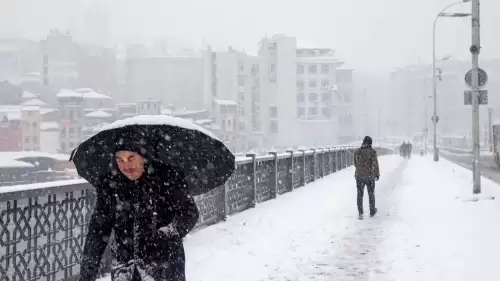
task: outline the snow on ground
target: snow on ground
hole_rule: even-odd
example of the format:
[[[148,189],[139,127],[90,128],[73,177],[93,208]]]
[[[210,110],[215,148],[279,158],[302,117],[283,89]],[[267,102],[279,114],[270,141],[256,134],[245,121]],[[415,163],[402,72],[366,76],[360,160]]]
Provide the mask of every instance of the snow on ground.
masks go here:
[[[387,232],[380,246],[382,257],[379,261],[381,266],[373,268],[371,275],[380,277],[370,280],[446,280],[499,280],[496,258],[500,252],[500,208],[499,199],[474,202],[467,201],[472,197],[472,172],[443,159],[434,164],[430,157],[421,158],[413,157],[402,175],[402,180],[391,196],[393,202],[389,217],[385,218],[379,227]],[[489,180],[482,178],[484,195],[499,195],[500,187]]]
[[[252,280],[319,280],[322,274],[328,273],[332,264],[330,258],[332,248],[341,246],[347,229],[358,223],[356,204],[356,191],[352,167],[284,195],[277,199],[260,204],[255,208],[229,218],[227,222],[210,227],[193,234],[186,240],[187,278],[193,281]],[[390,181],[390,174],[401,164],[401,158],[388,156],[380,158],[380,167],[382,172],[381,183]]]
[[[464,280],[499,280],[497,273],[496,257],[500,251],[500,204],[495,200],[491,201],[469,202],[472,187],[471,172],[443,159],[436,163],[432,162],[432,156],[424,157],[415,156],[408,161],[396,156],[386,156],[380,158],[382,176],[376,187],[378,214],[373,218],[356,219],[356,192],[352,167],[344,170],[273,200],[260,204],[255,208],[230,217],[227,221],[199,231],[190,235],[185,242],[187,262],[187,280],[196,281],[329,280],[419,281]],[[486,194],[500,195],[500,187],[487,179],[483,179],[483,189]],[[367,214],[367,199],[365,194],[365,209]]]

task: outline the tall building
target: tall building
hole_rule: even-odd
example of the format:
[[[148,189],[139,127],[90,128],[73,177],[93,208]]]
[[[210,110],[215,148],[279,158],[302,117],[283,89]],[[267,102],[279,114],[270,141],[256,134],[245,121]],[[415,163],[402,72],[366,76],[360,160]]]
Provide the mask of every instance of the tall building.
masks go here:
[[[21,107],[22,132],[23,144],[22,146],[24,151],[40,151],[40,128],[42,121],[42,117],[40,111],[40,107],[32,106]]]
[[[61,32],[57,30],[52,30],[45,39],[40,42],[42,57],[42,69],[41,73],[42,77],[42,83],[45,87],[44,100],[46,100],[50,103],[56,103],[57,100],[53,93],[57,93],[60,89],[69,89],[76,88],[78,84],[78,49],[70,34]]]
[[[352,70],[344,69],[338,70],[344,63],[335,57],[334,50],[327,48],[298,48],[296,38],[281,35],[277,35],[271,38],[265,38],[260,42],[259,57],[259,70],[261,110],[260,119],[263,133],[269,134],[265,141],[267,147],[274,146],[285,148],[295,146],[316,146],[329,145],[347,137],[352,137],[352,132],[339,130],[339,123],[348,127],[351,122],[353,94],[352,83]]]
[[[234,151],[247,151],[251,149],[256,150],[262,148],[262,135],[259,128],[256,125],[255,119],[259,117],[256,112],[259,101],[258,100],[259,91],[258,80],[258,67],[259,61],[257,57],[235,50],[230,47],[227,51],[212,51],[209,46],[205,54],[205,76],[204,101],[211,110],[215,119],[216,124],[220,126],[222,132],[226,132],[225,138],[227,143],[232,143]]]

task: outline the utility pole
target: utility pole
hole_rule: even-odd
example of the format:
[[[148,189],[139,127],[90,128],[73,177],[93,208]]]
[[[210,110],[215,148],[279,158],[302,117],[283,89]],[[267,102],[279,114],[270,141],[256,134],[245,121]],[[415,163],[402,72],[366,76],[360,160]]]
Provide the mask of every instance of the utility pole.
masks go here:
[[[481,47],[480,44],[480,0],[472,0],[472,45],[470,49],[472,56],[472,75],[471,79],[472,97],[472,131],[473,153],[472,161],[473,173],[473,194],[477,194],[481,193],[481,186],[480,165],[479,167],[480,159],[479,125],[479,70],[478,72],[479,64],[479,55]]]
[[[492,123],[492,109],[491,106],[488,110],[488,139],[489,151],[492,152],[493,144],[493,140]]]

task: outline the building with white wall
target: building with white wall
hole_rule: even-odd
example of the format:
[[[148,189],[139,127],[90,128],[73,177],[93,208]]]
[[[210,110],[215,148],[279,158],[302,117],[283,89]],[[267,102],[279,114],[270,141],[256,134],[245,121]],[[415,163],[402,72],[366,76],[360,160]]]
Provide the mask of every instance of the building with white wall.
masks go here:
[[[261,41],[259,52],[261,111],[260,118],[264,133],[270,134],[266,141],[266,146],[288,147],[306,145],[316,146],[336,143],[346,135],[350,137],[352,133],[340,130],[340,124],[349,124],[344,120],[349,120],[353,106],[352,70],[339,69],[344,63],[335,57],[334,50],[327,48],[317,48],[313,47],[303,48],[298,47],[296,38],[281,35],[277,35],[271,38],[266,38]],[[295,128],[292,132],[289,128]]]
[[[254,124],[256,123],[254,119],[258,117],[255,111],[259,92],[258,79],[258,67],[259,61],[257,57],[230,48],[226,51],[212,51],[209,46],[204,56],[205,66],[205,74],[204,103],[211,101],[211,104],[206,105],[211,111],[222,131],[230,127],[220,122],[234,122],[234,126],[231,126],[231,131],[227,131],[228,138],[230,136],[235,151],[247,151],[251,149],[258,149],[262,147],[262,135],[259,130]],[[234,121],[226,120],[229,116],[226,107],[230,105],[235,107],[235,112]],[[221,109],[227,112],[220,112]],[[218,118],[223,115],[225,118]]]
[[[34,106],[27,106],[21,108],[22,135],[23,142],[22,146],[24,151],[40,151],[40,128],[42,121],[42,116],[40,112],[40,107]]]

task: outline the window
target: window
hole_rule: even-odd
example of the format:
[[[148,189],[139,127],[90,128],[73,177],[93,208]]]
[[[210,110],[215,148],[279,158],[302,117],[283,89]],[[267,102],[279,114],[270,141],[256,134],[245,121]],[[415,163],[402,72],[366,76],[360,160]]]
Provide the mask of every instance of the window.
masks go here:
[[[304,65],[300,64],[298,65],[297,66],[297,74],[304,74],[305,70],[305,69]]]
[[[330,81],[327,79],[322,79],[321,82],[321,86],[324,87],[329,87],[330,85]]]
[[[321,70],[323,74],[326,74],[330,72],[330,66],[327,64],[322,64],[321,66]]]
[[[243,122],[239,122],[239,129],[240,131],[244,131],[245,129],[245,123]]]
[[[276,106],[273,106],[269,107],[269,112],[270,118],[277,118],[278,116],[278,108]]]
[[[345,92],[344,97],[344,101],[347,102],[351,102],[351,96],[349,92]]]
[[[238,95],[238,102],[244,102],[245,98],[244,96],[244,92],[239,92]]]
[[[330,117],[331,115],[331,109],[329,107],[325,107],[321,109],[322,113],[322,116],[326,117]]]
[[[299,90],[303,90],[304,88],[304,81],[302,80],[297,80],[297,87]]]
[[[316,102],[318,98],[318,95],[315,93],[310,93],[309,96],[309,101],[314,102]]]
[[[239,72],[244,72],[245,69],[244,64],[244,63],[240,61],[239,64]]]
[[[301,117],[305,115],[305,108],[303,107],[298,107],[297,110],[297,117]]]
[[[70,142],[69,145],[69,149],[71,149],[75,148],[75,143],[74,142]]]
[[[239,116],[245,116],[245,112],[244,107],[238,107],[238,110]]]
[[[312,74],[316,74],[317,72],[317,65],[313,64],[315,65],[309,65],[308,70],[309,73]]]
[[[297,102],[304,102],[305,100],[305,95],[304,93],[300,93],[298,94],[297,95]]]
[[[66,145],[63,141],[61,144],[61,151],[64,152],[66,151]]]
[[[38,144],[38,140],[37,136],[33,136],[33,144],[37,145]]]
[[[29,136],[26,136],[24,139],[24,143],[27,144],[29,144],[29,140],[30,140]]]
[[[325,93],[321,93],[321,100],[325,102],[326,101],[330,101],[331,97],[330,93],[328,92],[323,92]]]
[[[276,72],[276,68],[275,64],[270,64],[269,69],[270,72],[272,73]]]
[[[36,129],[38,124],[36,123],[38,122],[33,122],[32,125],[33,129]]]
[[[310,107],[309,110],[309,115],[317,115],[318,113],[318,108],[316,107]]]
[[[276,134],[277,132],[278,134],[278,125],[277,121],[273,120],[274,121],[270,121],[270,133]]]
[[[308,85],[310,88],[316,88],[317,84],[317,81],[315,80],[309,80]]]

